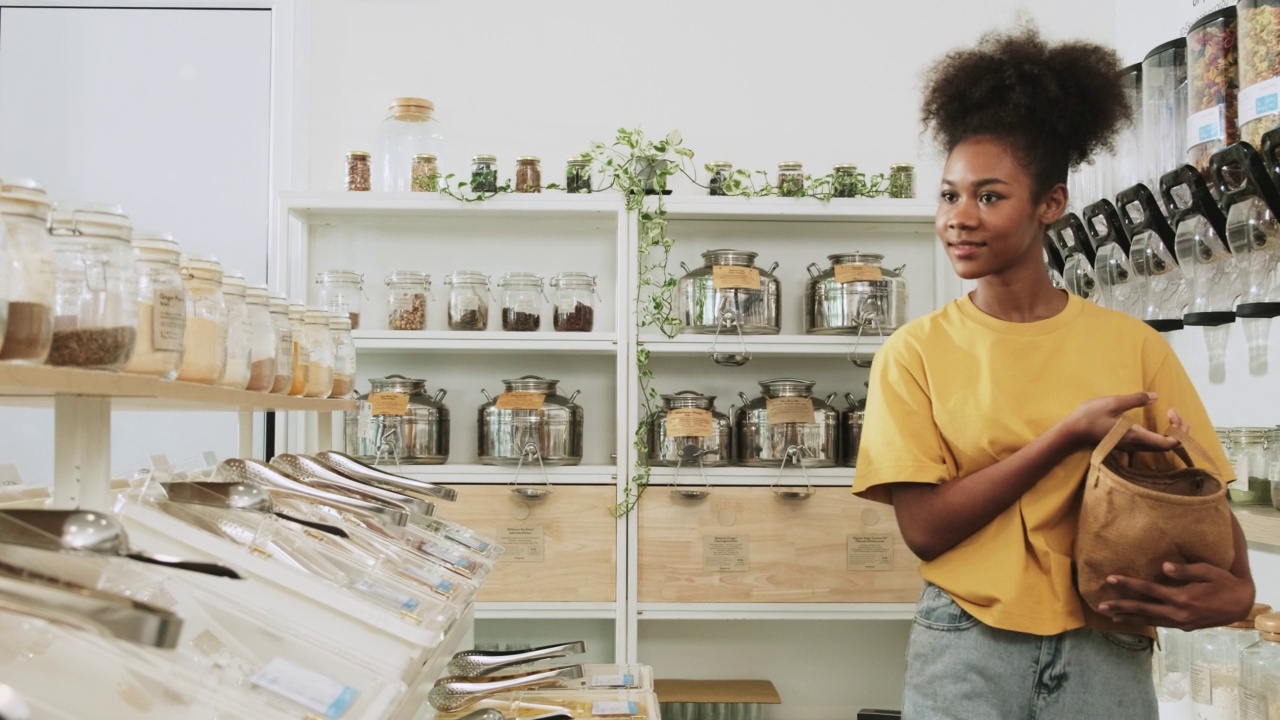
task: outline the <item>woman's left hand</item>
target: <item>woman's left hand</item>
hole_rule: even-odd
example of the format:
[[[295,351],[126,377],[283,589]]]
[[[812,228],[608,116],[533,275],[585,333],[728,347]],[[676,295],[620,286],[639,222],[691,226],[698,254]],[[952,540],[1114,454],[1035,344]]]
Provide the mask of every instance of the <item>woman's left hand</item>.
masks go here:
[[[1181,565],[1166,562],[1162,568],[1168,581],[1156,582],[1121,576],[1108,576],[1108,583],[1128,590],[1144,599],[1118,599],[1101,603],[1099,610],[1114,621],[1126,624],[1171,627],[1186,631],[1229,624],[1247,617],[1253,605],[1255,589],[1251,579],[1237,577],[1227,570],[1203,563]]]

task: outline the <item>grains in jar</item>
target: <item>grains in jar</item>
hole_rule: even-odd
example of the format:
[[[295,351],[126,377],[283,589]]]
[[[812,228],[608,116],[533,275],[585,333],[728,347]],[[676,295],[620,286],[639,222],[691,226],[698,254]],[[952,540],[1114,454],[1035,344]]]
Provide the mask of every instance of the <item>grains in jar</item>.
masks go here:
[[[518,157],[515,178],[515,191],[521,193],[541,193],[541,187],[540,158],[532,156]]]
[[[415,192],[438,192],[439,171],[437,164],[437,157],[433,154],[419,154],[414,157],[411,172],[411,190]]]
[[[388,288],[388,328],[392,330],[405,331],[423,331],[427,325],[427,301],[430,288],[430,277],[421,272],[404,270],[390,273],[384,281]]]
[[[1188,99],[1187,114],[1187,162],[1206,176],[1212,154],[1237,141],[1237,98],[1238,80],[1237,15],[1235,7],[1228,7],[1207,15],[1196,23],[1187,35]],[[1213,190],[1216,183],[1210,183]]]
[[[891,165],[888,192],[889,196],[893,198],[914,198],[916,194],[914,169],[913,164],[902,163]]]
[[[346,179],[346,190],[351,191],[369,191],[371,187],[371,172],[370,153],[363,151],[352,151],[347,154],[346,159],[347,174]]]

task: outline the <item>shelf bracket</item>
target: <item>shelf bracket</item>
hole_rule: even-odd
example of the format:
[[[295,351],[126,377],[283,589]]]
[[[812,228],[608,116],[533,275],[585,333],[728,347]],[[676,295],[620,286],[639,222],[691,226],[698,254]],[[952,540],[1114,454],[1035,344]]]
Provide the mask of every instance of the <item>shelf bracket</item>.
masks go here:
[[[55,443],[53,505],[58,508],[86,508],[105,511],[110,509],[111,398],[68,395],[56,395],[54,400],[55,412]]]

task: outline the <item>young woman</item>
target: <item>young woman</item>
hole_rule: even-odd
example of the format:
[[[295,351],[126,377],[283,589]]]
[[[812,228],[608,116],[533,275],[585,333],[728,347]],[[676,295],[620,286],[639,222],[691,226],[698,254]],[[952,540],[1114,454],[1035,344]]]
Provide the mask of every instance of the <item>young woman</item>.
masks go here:
[[[1235,563],[1229,572],[1208,566],[1165,564],[1166,580],[1156,584],[1118,576],[1107,580],[1141,592],[1144,600],[1112,602],[1100,617],[1083,605],[1074,586],[1072,562],[1080,493],[1092,449],[1123,415],[1137,424],[1121,445],[1129,451],[1167,451],[1177,443],[1157,432],[1173,423],[1215,452],[1223,472],[1231,472],[1199,397],[1169,345],[1144,323],[1051,287],[1042,256],[1042,234],[1065,211],[1067,171],[1106,146],[1130,114],[1120,86],[1117,54],[1088,43],[1047,44],[1034,29],[984,37],[975,48],[951,52],[928,75],[922,117],[946,154],[935,228],[958,276],[977,283],[970,294],[902,328],[889,338],[874,362],[854,492],[892,505],[905,542],[920,558],[925,585],[909,640],[904,715],[909,720],[1079,720],[1155,720],[1157,712],[1151,676],[1151,625],[1191,629],[1225,624],[1248,615],[1255,595],[1243,535],[1235,525]],[[1146,462],[1164,462],[1164,452],[1148,454]]]

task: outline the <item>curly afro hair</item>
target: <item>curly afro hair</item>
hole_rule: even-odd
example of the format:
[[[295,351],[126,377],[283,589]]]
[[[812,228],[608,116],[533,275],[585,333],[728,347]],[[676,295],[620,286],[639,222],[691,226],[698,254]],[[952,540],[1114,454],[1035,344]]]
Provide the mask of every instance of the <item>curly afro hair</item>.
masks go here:
[[[968,137],[987,136],[1007,142],[1034,180],[1037,197],[1067,180],[1068,171],[1089,159],[1099,150],[1114,150],[1113,140],[1120,128],[1131,120],[1132,112],[1120,81],[1121,64],[1118,54],[1110,48],[1081,41],[1048,44],[1033,26],[1025,25],[1012,32],[985,34],[976,46],[950,52],[928,71],[921,116],[926,131],[931,131],[942,149],[948,153]]]

